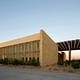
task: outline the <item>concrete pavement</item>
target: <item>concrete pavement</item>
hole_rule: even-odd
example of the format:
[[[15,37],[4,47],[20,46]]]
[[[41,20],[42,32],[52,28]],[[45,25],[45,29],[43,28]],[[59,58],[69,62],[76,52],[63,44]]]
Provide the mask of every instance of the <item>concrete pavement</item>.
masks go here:
[[[53,72],[48,71],[44,71],[36,69],[20,68],[16,67],[18,68],[13,67],[1,66],[0,67],[0,80],[80,80],[80,75],[79,74],[69,73],[59,72],[51,71]]]

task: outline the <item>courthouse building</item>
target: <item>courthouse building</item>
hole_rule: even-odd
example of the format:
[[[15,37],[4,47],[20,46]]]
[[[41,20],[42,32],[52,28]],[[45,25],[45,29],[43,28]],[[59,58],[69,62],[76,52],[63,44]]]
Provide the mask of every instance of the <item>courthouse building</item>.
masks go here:
[[[50,65],[55,64],[57,64],[58,56],[58,48],[55,42],[42,30],[39,31],[41,32],[25,37],[14,40],[9,41],[1,43],[0,44],[0,59],[6,59],[4,58],[13,59],[20,59],[18,60],[24,59],[22,60],[26,61],[33,58],[38,59],[40,63],[40,66]]]

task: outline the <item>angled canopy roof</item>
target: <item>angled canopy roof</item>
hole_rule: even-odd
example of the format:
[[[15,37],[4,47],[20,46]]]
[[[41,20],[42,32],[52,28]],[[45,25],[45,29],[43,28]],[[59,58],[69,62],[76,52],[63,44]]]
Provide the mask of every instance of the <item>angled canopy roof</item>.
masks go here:
[[[72,40],[60,42],[57,42],[58,47],[59,51],[63,51],[72,50],[80,50],[80,39],[75,39],[77,40]]]

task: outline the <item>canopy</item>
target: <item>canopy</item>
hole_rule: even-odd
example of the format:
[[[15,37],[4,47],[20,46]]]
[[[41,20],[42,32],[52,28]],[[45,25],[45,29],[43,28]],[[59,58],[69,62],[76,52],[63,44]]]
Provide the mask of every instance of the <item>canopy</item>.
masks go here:
[[[57,42],[58,48],[59,51],[63,51],[74,50],[80,50],[80,39],[75,39],[77,40],[72,40],[60,42]]]

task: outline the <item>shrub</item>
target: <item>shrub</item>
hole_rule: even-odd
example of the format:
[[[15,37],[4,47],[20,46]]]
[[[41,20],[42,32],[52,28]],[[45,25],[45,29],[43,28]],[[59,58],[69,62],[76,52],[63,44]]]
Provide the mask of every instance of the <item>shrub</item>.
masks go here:
[[[75,69],[76,69],[80,68],[80,62],[76,61],[75,61],[71,63],[71,66]]]
[[[30,65],[39,66],[39,59],[35,59],[33,56],[33,59],[29,58],[29,61],[26,62],[27,65]]]
[[[29,61],[25,61],[22,59],[23,60],[14,59],[10,59],[6,58],[4,59],[0,59],[0,63],[2,64],[6,64],[19,65],[26,65],[24,64],[30,65],[39,66],[40,62],[39,64],[39,59],[32,58],[34,59],[29,58]]]
[[[38,59],[37,57],[36,66],[40,66],[39,57]]]
[[[36,63],[36,59],[34,57],[31,62],[32,65],[35,65]]]
[[[10,63],[14,65],[19,65],[20,63],[21,62],[17,59],[15,59]]]
[[[71,64],[72,62],[73,61],[66,60],[64,63],[65,66],[67,66]]]
[[[3,64],[3,59],[0,59],[0,64]]]
[[[31,65],[32,63],[32,61],[30,57],[28,61],[27,60],[27,65]]]
[[[9,61],[8,58],[4,58],[3,63],[4,64],[8,64]]]

